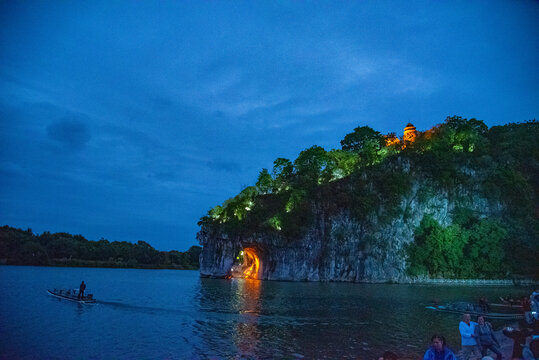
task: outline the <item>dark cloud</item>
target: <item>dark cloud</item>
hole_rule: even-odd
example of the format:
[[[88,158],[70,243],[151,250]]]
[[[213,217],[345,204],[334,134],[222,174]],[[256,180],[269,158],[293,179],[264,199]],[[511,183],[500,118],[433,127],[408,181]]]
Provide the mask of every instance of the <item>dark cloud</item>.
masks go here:
[[[47,134],[49,138],[62,145],[73,150],[80,150],[90,141],[91,137],[90,131],[85,123],[76,119],[63,119],[53,123],[47,127]]]
[[[241,168],[240,164],[232,161],[228,161],[224,160],[215,159],[210,161],[209,162],[208,160],[207,165],[210,169],[225,172],[233,173],[237,173],[241,172]]]
[[[114,139],[114,142],[123,146],[131,146],[140,149],[146,154],[153,151],[163,151],[164,149],[163,145],[155,138],[143,131],[136,130],[135,128],[127,126],[107,125],[98,129],[99,135],[104,136],[107,138]]]

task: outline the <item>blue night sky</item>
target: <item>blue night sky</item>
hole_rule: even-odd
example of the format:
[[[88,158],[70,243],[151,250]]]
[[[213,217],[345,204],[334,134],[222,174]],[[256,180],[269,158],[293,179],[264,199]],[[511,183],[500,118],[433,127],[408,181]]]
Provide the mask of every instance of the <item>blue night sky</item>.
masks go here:
[[[159,250],[185,250],[196,243],[197,222],[209,209],[254,184],[260,169],[271,168],[276,157],[296,158],[299,152],[315,144],[328,150],[340,147],[339,141],[356,127],[367,125],[383,133],[399,133],[409,121],[421,131],[443,121],[448,114],[481,119],[489,126],[538,118],[539,111],[539,1],[329,1],[319,2],[297,1],[1,1],[0,10],[0,224],[41,231],[78,233],[91,240],[130,241],[144,240]]]

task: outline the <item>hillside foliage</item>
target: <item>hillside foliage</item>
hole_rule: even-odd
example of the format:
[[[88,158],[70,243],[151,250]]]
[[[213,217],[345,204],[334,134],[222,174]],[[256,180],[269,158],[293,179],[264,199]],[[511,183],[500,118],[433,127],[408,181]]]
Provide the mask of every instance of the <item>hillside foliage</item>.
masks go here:
[[[409,272],[414,275],[427,275],[433,277],[496,277],[517,274],[539,276],[539,200],[539,125],[535,120],[523,123],[515,123],[489,128],[480,120],[454,116],[426,131],[416,133],[413,141],[398,139],[395,134],[384,135],[366,126],[356,128],[341,141],[341,148],[328,151],[315,145],[301,152],[295,160],[276,158],[272,170],[262,169],[255,185],[247,187],[237,195],[212,209],[199,222],[200,226],[217,227],[225,233],[247,237],[258,232],[272,232],[291,242],[298,238],[315,220],[318,209],[323,208],[327,212],[346,210],[367,228],[373,216],[382,221],[388,221],[406,210],[400,207],[401,200],[410,190],[415,178],[430,183],[432,188],[420,189],[423,200],[442,190],[455,197],[459,197],[459,189],[469,187],[493,204],[503,203],[504,215],[496,218],[482,219],[468,209],[461,209],[453,214],[454,220],[451,226],[443,227],[427,215],[416,230],[415,241],[408,249]]]

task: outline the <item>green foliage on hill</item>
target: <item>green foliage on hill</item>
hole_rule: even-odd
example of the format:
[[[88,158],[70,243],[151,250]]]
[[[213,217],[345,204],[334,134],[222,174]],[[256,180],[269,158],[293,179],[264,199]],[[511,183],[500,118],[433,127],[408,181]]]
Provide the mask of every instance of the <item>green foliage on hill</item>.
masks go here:
[[[144,241],[139,241],[135,244],[128,242],[110,242],[104,239],[97,241],[89,241],[80,235],[73,235],[66,233],[53,233],[45,232],[40,235],[33,234],[31,230],[22,230],[6,226],[0,227],[0,263],[11,265],[42,265],[67,266],[150,268],[199,269],[199,256],[202,249],[198,246],[192,246],[187,252],[171,251],[166,252],[157,250]]]
[[[498,222],[488,219],[478,219],[474,217],[467,218],[463,223],[455,222],[454,224],[445,228],[441,226],[431,217],[427,215],[423,219],[415,234],[415,242],[411,244],[408,250],[410,267],[409,272],[413,275],[422,275],[427,274],[433,277],[452,278],[472,278],[483,277],[490,278],[502,276],[506,274],[507,269],[503,261],[505,256],[503,245],[507,238],[507,232]]]
[[[424,132],[417,132],[415,142],[401,141],[393,134],[384,135],[366,126],[356,128],[341,141],[341,148],[328,151],[316,145],[302,151],[295,160],[276,158],[272,171],[265,169],[261,171],[255,186],[248,187],[233,198],[209,211],[199,222],[200,226],[216,227],[230,235],[253,236],[258,232],[269,233],[291,242],[300,237],[316,218],[322,208],[325,215],[346,210],[368,230],[373,217],[387,223],[404,211],[400,203],[417,179],[430,184],[430,188],[423,188],[418,195],[422,202],[442,191],[457,198],[461,190],[467,188],[488,199],[490,204],[503,204],[503,215],[495,219],[477,219],[474,214],[467,214],[468,220],[455,220],[462,215],[452,214],[455,218],[454,224],[445,229],[427,216],[416,231],[415,244],[409,249],[410,273],[418,275],[461,277],[489,277],[510,274],[523,274],[539,276],[539,220],[539,141],[539,125],[535,120],[524,123],[496,126],[490,129],[480,120],[454,116]]]

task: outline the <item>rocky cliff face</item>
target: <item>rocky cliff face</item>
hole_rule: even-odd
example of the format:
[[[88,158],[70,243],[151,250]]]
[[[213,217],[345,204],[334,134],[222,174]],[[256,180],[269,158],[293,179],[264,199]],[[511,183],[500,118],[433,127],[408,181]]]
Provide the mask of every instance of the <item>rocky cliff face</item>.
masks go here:
[[[312,204],[315,217],[313,224],[298,239],[286,239],[274,233],[258,233],[245,237],[230,237],[217,228],[210,228],[203,226],[197,237],[203,248],[200,259],[200,276],[222,277],[226,275],[233,265],[237,255],[242,249],[249,248],[254,250],[261,263],[255,276],[259,279],[298,281],[392,282],[407,282],[405,245],[414,240],[414,232],[424,216],[429,214],[442,225],[447,226],[452,224],[452,212],[457,207],[467,207],[483,217],[499,216],[503,210],[501,204],[493,204],[478,195],[476,189],[466,188],[456,189],[450,193],[445,190],[439,190],[425,180],[414,180],[411,189],[407,195],[403,196],[396,216],[389,220],[382,220],[376,213],[369,217],[368,221],[361,223],[344,210],[329,215],[326,208]]]

